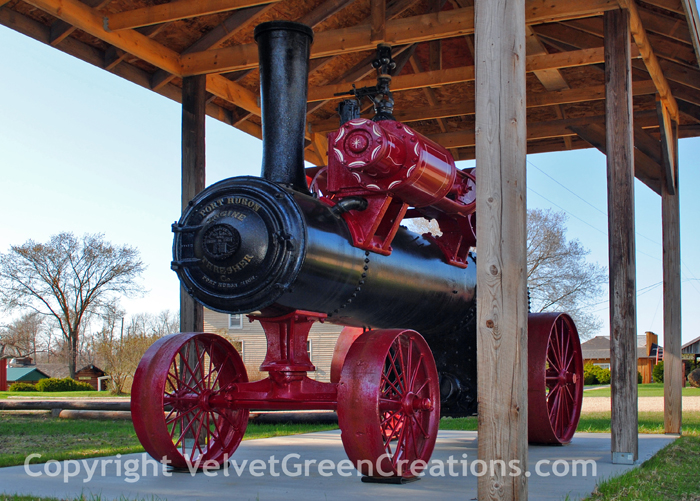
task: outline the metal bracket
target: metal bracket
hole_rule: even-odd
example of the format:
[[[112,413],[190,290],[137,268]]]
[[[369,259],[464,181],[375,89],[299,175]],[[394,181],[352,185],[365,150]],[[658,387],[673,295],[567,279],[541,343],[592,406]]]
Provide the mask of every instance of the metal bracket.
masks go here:
[[[612,452],[612,463],[614,464],[635,465],[634,455],[633,453]]]

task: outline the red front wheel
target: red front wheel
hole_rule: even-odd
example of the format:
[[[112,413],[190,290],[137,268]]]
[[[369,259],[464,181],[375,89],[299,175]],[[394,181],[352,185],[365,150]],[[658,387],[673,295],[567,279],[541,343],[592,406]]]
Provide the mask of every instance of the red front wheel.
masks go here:
[[[238,353],[228,341],[218,335],[201,333],[181,333],[164,337],[150,347],[140,362],[134,378],[131,403],[132,417],[137,436],[147,452],[159,461],[165,456],[174,468],[185,468],[195,464],[198,468],[220,465],[235,451],[243,437],[247,426],[249,411],[241,409],[217,408],[212,402],[213,398],[222,395],[236,383],[247,382],[247,374],[243,363]]]
[[[338,416],[343,444],[349,458],[364,475],[375,477],[397,477],[410,478],[419,474],[430,459],[436,441],[440,416],[438,375],[431,351],[422,336],[412,330],[379,330],[363,333],[353,344],[347,354],[338,385]]]

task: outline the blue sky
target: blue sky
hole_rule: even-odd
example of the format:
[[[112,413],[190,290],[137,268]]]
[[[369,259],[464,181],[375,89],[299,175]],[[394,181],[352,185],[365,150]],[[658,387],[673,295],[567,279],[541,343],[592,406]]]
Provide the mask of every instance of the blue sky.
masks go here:
[[[0,252],[29,239],[44,241],[59,231],[103,233],[110,242],[138,247],[147,266],[143,283],[149,291],[143,298],[122,301],[129,314],[179,308],[179,286],[175,273],[170,270],[172,237],[169,226],[180,216],[180,105],[154,93],[4,27],[0,26],[0,166],[1,178],[0,211],[3,215]],[[591,252],[590,259],[607,267],[606,158],[595,149],[528,156],[528,207],[564,210],[568,213],[568,238],[578,238]],[[700,236],[694,225],[700,223],[700,138],[680,140],[683,342],[700,336]],[[662,334],[661,198],[641,183],[636,182],[638,332],[649,330]],[[235,175],[260,175],[261,142],[213,119],[207,119],[207,185]],[[608,335],[607,292],[592,308],[605,324],[599,335]],[[474,164],[460,161],[460,168]]]

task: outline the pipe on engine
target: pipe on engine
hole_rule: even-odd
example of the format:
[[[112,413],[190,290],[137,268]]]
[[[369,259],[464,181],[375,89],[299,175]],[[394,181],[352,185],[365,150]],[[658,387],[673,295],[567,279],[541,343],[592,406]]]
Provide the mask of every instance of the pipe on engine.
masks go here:
[[[271,21],[259,25],[255,28],[254,36],[259,52],[261,108],[263,143],[262,176],[266,180],[289,186],[297,191],[309,193],[304,170],[304,144],[306,121],[308,77],[310,50],[314,32],[308,26],[298,23],[286,21]]]

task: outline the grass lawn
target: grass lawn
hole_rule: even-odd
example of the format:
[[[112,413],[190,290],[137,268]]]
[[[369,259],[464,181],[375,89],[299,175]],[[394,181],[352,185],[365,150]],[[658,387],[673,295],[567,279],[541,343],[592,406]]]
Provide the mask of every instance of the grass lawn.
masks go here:
[[[611,412],[601,412],[599,413],[590,413],[582,414],[579,423],[577,430],[579,432],[588,432],[599,433],[610,432]],[[664,434],[664,417],[663,412],[639,412],[639,433],[652,433]],[[476,431],[478,424],[476,417],[467,417],[465,418],[442,418],[440,422],[440,429],[445,430],[457,430]],[[683,412],[683,434],[692,435],[700,437],[700,413],[696,412]]]
[[[700,476],[698,468],[700,461],[700,436],[683,436],[667,446],[640,466],[622,475],[608,480],[601,483],[587,500],[592,501],[609,501],[620,500],[653,501],[661,500],[670,501],[691,501],[700,499]]]
[[[664,383],[651,383],[649,384],[638,384],[638,397],[660,397],[664,396]],[[606,387],[594,390],[590,390],[584,391],[583,396],[586,397],[611,397],[610,385]],[[700,388],[694,388],[689,386],[682,389],[682,396],[700,396]]]
[[[57,399],[58,398],[82,398],[86,397],[93,398],[115,398],[115,396],[106,391],[101,392],[93,391],[74,391],[70,392],[0,392],[0,399],[6,399],[9,397],[29,397],[27,398],[45,397]],[[129,395],[124,395],[123,398],[130,399]]]
[[[20,413],[0,412],[0,467],[23,464],[26,455],[30,453],[42,454],[42,458],[32,461],[38,463],[53,460],[78,459],[102,456],[143,452],[130,421],[109,421],[69,420],[52,418],[50,413]],[[337,429],[337,425],[281,424],[257,424],[249,423],[244,440],[296,434]]]

